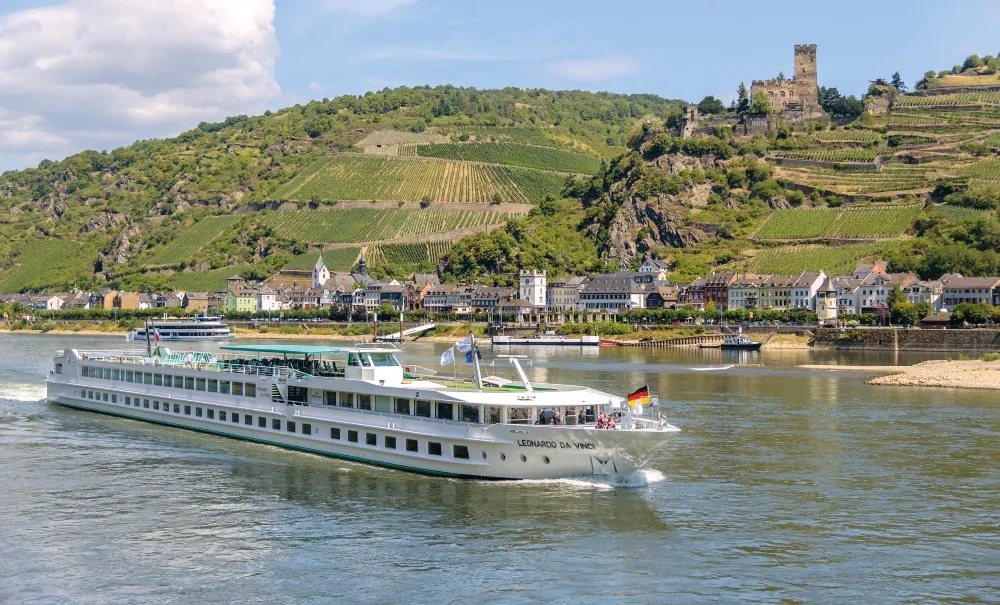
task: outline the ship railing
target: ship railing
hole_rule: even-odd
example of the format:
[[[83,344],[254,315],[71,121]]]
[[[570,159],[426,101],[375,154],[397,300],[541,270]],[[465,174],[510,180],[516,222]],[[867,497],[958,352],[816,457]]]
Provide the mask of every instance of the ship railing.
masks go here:
[[[408,364],[410,365],[404,365],[404,375],[412,378],[431,377],[435,377],[439,375],[439,372],[433,369],[417,365]]]
[[[196,354],[189,358],[187,354],[175,354],[160,356],[150,356],[128,352],[102,351],[81,351],[82,359],[90,361],[99,361],[146,366],[195,369],[205,371],[215,371],[269,377],[292,378],[305,380],[312,378],[310,374],[285,366],[273,366],[238,363],[234,363],[212,357],[207,357],[202,354]]]

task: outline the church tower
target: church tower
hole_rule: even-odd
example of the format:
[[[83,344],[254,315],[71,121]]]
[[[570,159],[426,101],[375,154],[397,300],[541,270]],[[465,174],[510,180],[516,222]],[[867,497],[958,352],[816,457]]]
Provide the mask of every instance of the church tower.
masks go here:
[[[312,279],[312,287],[315,289],[321,289],[330,278],[330,273],[325,264],[321,255],[318,258],[314,267]]]

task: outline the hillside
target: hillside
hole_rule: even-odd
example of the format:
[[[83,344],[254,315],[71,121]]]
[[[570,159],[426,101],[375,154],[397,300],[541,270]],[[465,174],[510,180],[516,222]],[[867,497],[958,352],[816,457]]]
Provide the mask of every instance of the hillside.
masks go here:
[[[541,202],[560,197],[567,176],[596,174],[603,159],[618,156],[639,119],[675,112],[680,103],[653,96],[542,90],[477,90],[445,86],[404,88],[316,101],[259,116],[235,116],[218,123],[205,123],[172,139],[144,141],[108,152],[86,151],[60,161],[43,161],[37,168],[5,172],[0,181],[0,292],[59,290],[113,286],[142,289],[215,289],[234,271],[262,278],[282,267],[300,268],[321,251],[341,269],[350,268],[363,252],[373,256],[373,266],[429,270],[461,237],[500,226]]]
[[[896,270],[912,270],[929,279],[954,270],[970,275],[1000,274],[1000,92],[993,58],[970,59],[948,72],[929,72],[912,94],[898,81],[875,80],[861,100],[821,87],[821,105],[834,119],[790,122],[762,99],[744,97],[728,109],[709,97],[702,116],[684,117],[681,102],[645,95],[509,89],[486,91],[450,87],[401,89],[317,101],[256,117],[237,116],[160,141],[145,141],[110,152],[86,152],[33,169],[4,173],[0,193],[0,292],[51,290],[109,285],[138,289],[215,289],[234,271],[261,280],[281,269],[306,269],[321,251],[332,269],[350,269],[363,254],[377,275],[439,270],[446,279],[511,284],[520,268],[541,268],[555,275],[634,267],[648,254],[672,261],[672,279],[683,282],[715,269],[788,273],[814,268],[837,272],[865,257],[885,256]]]

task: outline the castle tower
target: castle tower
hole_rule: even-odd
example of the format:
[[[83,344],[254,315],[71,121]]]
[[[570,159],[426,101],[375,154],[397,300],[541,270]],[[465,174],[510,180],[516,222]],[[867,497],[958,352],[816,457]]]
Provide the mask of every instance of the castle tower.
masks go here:
[[[817,291],[816,306],[816,310],[819,324],[823,325],[827,323],[836,323],[838,314],[837,297],[837,293],[830,277],[826,277]]]
[[[546,271],[539,272],[534,270],[525,271],[521,270],[519,277],[519,298],[528,302],[535,308],[544,308],[546,304],[547,282]]]
[[[794,46],[794,81],[799,101],[802,103],[803,110],[806,118],[819,117],[816,112],[822,112],[818,100],[817,46],[812,44]]]

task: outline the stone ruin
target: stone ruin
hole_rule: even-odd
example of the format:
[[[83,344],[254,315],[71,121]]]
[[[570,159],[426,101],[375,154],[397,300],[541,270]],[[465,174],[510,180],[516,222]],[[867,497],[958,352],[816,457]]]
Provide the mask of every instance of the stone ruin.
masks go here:
[[[794,75],[793,79],[779,78],[752,81],[751,95],[759,91],[766,93],[775,112],[781,114],[786,120],[793,121],[820,119],[830,119],[818,102],[817,47],[814,43],[807,45],[794,45]]]

